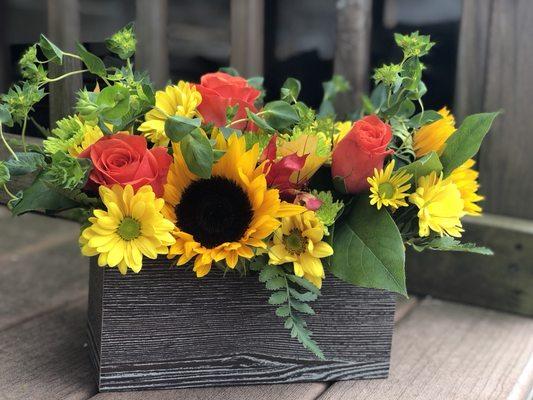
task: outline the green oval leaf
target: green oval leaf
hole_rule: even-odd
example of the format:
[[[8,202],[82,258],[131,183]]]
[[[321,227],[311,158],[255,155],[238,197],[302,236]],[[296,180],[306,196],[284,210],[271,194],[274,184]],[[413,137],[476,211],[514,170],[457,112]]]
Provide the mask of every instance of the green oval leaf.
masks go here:
[[[343,220],[338,222],[335,227],[334,246],[335,251],[332,257],[331,272],[340,279],[349,283],[365,287],[389,290],[407,296],[405,277],[405,252],[402,238],[394,221],[385,209],[378,210],[370,205],[367,197],[363,196],[357,200],[348,216]]]
[[[190,171],[200,177],[206,179],[210,177],[214,159],[213,150],[208,138],[203,134],[201,130],[198,128],[194,130],[180,141],[181,149],[184,159]]]
[[[77,42],[76,46],[78,55],[79,55],[86,66],[90,72],[101,77],[106,77],[106,68],[104,62],[100,58],[95,55],[91,53],[81,44]]]
[[[30,152],[16,152],[17,158],[12,157],[4,163],[5,167],[8,169],[11,176],[19,176],[28,174],[36,171],[42,168],[46,165],[44,155],[40,153]]]
[[[294,108],[288,103],[284,101],[278,100],[266,104],[263,110],[263,114],[262,115],[266,122],[270,126],[276,130],[282,130],[287,128],[299,122],[300,119],[298,114]]]
[[[419,177],[428,175],[434,171],[440,173],[443,168],[438,155],[434,152],[430,152],[421,158],[417,160],[410,164],[404,166],[398,169],[398,172],[404,171],[412,175],[410,182],[417,183]]]
[[[54,44],[43,34],[40,34],[39,46],[42,52],[47,59],[48,60],[56,63],[61,65],[63,60],[64,53]]]
[[[174,142],[179,142],[182,140],[194,130],[200,127],[202,121],[198,118],[193,119],[177,115],[168,118],[165,122],[165,133],[170,140]]]

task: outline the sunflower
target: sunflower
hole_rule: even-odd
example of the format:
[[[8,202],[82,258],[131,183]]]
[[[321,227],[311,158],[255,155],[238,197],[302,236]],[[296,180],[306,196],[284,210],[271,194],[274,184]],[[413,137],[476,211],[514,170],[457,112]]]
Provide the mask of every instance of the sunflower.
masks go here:
[[[456,131],[454,117],[446,107],[443,108],[437,112],[443,117],[436,121],[422,127],[414,133],[413,140],[414,141],[413,146],[417,159],[432,151],[438,152],[439,156],[443,152],[446,140]]]
[[[100,196],[108,211],[94,209],[94,216],[89,218],[90,226],[84,229],[80,237],[81,253],[86,256],[98,256],[98,265],[102,267],[107,265],[111,267],[118,266],[120,273],[125,274],[128,268],[137,273],[141,270],[143,257],[144,256],[155,260],[159,254],[168,254],[168,246],[174,244],[175,240],[171,234],[174,228],[174,224],[163,217],[161,211],[164,205],[164,199],[157,199],[150,186],[143,186],[135,194],[132,187],[128,185],[124,188],[115,184],[111,189],[100,185]]]
[[[447,179],[451,180],[457,187],[461,193],[461,197],[464,202],[464,210],[467,214],[475,216],[481,215],[482,209],[477,203],[485,198],[477,193],[480,186],[477,180],[479,172],[473,169],[475,162],[473,159],[469,159],[463,164],[451,172]]]
[[[259,148],[257,143],[247,152],[244,137],[230,136],[226,144],[220,135],[216,140],[219,148],[226,149],[225,154],[213,165],[211,178],[203,179],[193,174],[187,169],[179,145],[174,146],[174,162],[170,167],[164,196],[166,203],[164,213],[177,227],[173,234],[177,242],[170,247],[169,258],[177,258],[177,265],[182,265],[194,259],[193,269],[199,277],[205,276],[210,270],[213,262],[224,262],[230,268],[235,268],[240,258],[249,259],[254,256],[254,248],[266,249],[265,239],[281,224],[278,218],[303,212],[306,208],[280,201],[278,189],[268,189],[262,165],[258,166]]]
[[[73,157],[76,157],[91,145],[104,136],[104,134],[98,126],[90,124],[81,120],[78,116],[70,116],[57,121],[57,127],[52,130],[52,135],[43,142],[45,151],[49,154],[54,154],[59,151],[62,151],[69,154]]]
[[[332,255],[333,251],[332,247],[327,243],[322,241],[324,234],[324,227],[313,211],[307,211],[301,214],[283,218],[281,227],[276,230],[273,237],[273,245],[268,249],[269,259],[269,263],[273,265],[279,265],[292,262],[295,275],[300,277],[304,277],[320,289],[325,274],[322,263],[320,259]]]
[[[461,193],[455,184],[449,179],[442,180],[442,174],[438,175],[434,170],[430,175],[419,178],[417,190],[409,196],[409,201],[414,204],[419,208],[418,214],[419,222],[419,235],[422,237],[429,236],[430,230],[434,231],[441,235],[447,235],[460,237],[463,230],[460,218],[464,216],[464,203],[461,197]]]
[[[183,117],[192,118],[199,115],[196,109],[202,100],[201,94],[196,89],[194,85],[185,81],[181,81],[176,85],[170,85],[166,87],[164,91],[157,91],[155,97],[156,101],[155,108],[147,113],[145,117],[145,122],[140,125],[139,129],[150,141],[159,146],[168,146],[169,140],[165,133],[165,121],[170,116],[178,115]]]
[[[408,206],[404,199],[408,196],[407,190],[412,186],[408,183],[412,176],[404,171],[393,173],[395,164],[395,160],[392,160],[385,169],[378,170],[374,168],[374,176],[366,179],[370,185],[370,205],[377,205],[378,211],[383,206],[389,206],[393,209],[397,209],[402,206]]]

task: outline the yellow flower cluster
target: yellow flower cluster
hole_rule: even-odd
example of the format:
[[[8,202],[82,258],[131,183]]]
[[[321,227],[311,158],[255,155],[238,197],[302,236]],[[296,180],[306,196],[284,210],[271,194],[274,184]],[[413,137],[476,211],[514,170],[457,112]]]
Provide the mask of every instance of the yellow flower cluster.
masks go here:
[[[409,194],[411,175],[402,170],[394,171],[394,160],[381,170],[374,170],[374,176],[367,179],[370,185],[370,203],[379,209],[383,206],[389,207],[393,210],[410,205],[405,200],[418,207],[419,233],[421,237],[429,236],[431,230],[441,235],[461,236],[462,229],[461,218],[465,215],[480,215],[483,209],[476,203],[484,199],[477,193],[479,186],[477,180],[479,173],[473,169],[475,161],[471,159],[454,170],[445,178],[433,171],[430,175],[419,177],[414,192]],[[444,107],[439,112],[441,119],[420,128],[413,136],[415,153],[417,157],[421,157],[433,151],[442,155],[447,139],[455,133],[455,121],[453,115]]]

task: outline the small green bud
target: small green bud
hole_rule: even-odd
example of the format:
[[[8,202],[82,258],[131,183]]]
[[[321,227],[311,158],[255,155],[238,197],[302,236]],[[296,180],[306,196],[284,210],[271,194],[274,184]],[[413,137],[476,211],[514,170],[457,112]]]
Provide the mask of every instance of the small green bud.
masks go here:
[[[132,56],[135,52],[136,46],[136,38],[134,30],[133,23],[130,23],[107,39],[106,39],[105,43],[108,49],[112,52],[116,54],[122,59],[127,59]]]
[[[404,54],[404,58],[415,57],[421,57],[427,54],[432,47],[435,43],[430,41],[430,35],[419,35],[418,30],[408,35],[404,35],[396,33],[394,36],[397,45],[403,50]]]
[[[402,70],[401,65],[397,64],[392,64],[388,65],[384,65],[381,67],[376,69],[373,77],[375,81],[376,85],[382,82],[388,86],[392,86],[396,84],[400,78],[399,74]]]

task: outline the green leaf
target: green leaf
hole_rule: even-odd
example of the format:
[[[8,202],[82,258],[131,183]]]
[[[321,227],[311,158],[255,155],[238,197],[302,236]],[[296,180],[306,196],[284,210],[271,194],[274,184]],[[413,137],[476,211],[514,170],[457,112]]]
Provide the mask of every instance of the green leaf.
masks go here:
[[[16,153],[18,159],[13,157],[6,161],[5,160],[5,165],[8,169],[11,176],[19,176],[28,174],[36,171],[42,168],[46,165],[45,159],[43,154],[39,153],[29,152],[25,153],[21,152]]]
[[[182,116],[176,115],[168,118],[165,122],[165,133],[170,140],[174,142],[179,142],[182,140],[194,130],[200,127],[202,121],[198,118],[193,119]]]
[[[270,126],[276,130],[283,130],[299,122],[300,119],[298,114],[294,108],[288,103],[284,101],[278,100],[266,104],[263,110],[264,114],[262,115],[268,124]]]
[[[182,153],[187,166],[192,173],[202,178],[206,179],[210,177],[212,168],[214,161],[214,156],[212,146],[208,139],[198,127],[190,132],[191,133],[180,141]]]
[[[278,276],[280,272],[278,267],[268,265],[261,269],[261,270],[259,274],[259,281],[263,283],[264,283],[273,278],[276,276]]]
[[[78,203],[64,196],[47,186],[42,178],[42,175],[39,175],[32,184],[22,192],[22,198],[13,207],[11,212],[15,215],[19,215],[31,211],[60,211],[76,207]]]
[[[370,205],[367,197],[363,196],[356,201],[349,215],[335,225],[334,246],[335,252],[332,257],[331,272],[339,278],[349,283],[365,287],[383,289],[396,292],[407,296],[405,278],[405,252],[403,242],[399,231],[392,218],[384,208],[380,210]]]
[[[288,305],[283,305],[285,306],[278,307],[275,312],[278,317],[288,317],[290,314],[290,309]]]
[[[264,119],[250,111],[247,107],[246,109],[247,117],[253,121],[257,126],[265,131],[270,132],[275,132],[275,129],[267,123]]]
[[[288,298],[287,292],[284,290],[280,291],[278,291],[272,294],[268,300],[269,304],[273,305],[277,305],[282,304],[286,302]]]
[[[320,295],[320,290],[312,283],[304,278],[295,276],[296,275],[287,275],[287,278],[294,283],[313,293],[317,295]]]
[[[3,161],[0,161],[0,187],[1,187],[7,183],[10,179],[10,175],[9,170]]]
[[[473,243],[462,243],[458,240],[452,237],[446,236],[435,238],[423,246],[414,246],[417,251],[420,251],[426,248],[431,250],[442,251],[447,251],[466,252],[479,254],[484,255],[492,255],[494,254],[492,250],[486,247],[478,246]]]
[[[248,84],[254,88],[258,90],[263,90],[263,88],[264,78],[259,76],[255,77],[251,77],[247,79]]]
[[[291,307],[292,307],[298,311],[309,315],[315,315],[315,311],[307,304],[294,299],[292,300],[291,301]]]
[[[404,171],[412,175],[410,182],[418,182],[418,177],[429,175],[433,171],[440,173],[443,167],[436,152],[430,152],[421,158],[417,160],[398,169],[398,172]]]
[[[452,171],[474,156],[479,150],[482,141],[489,130],[495,118],[501,112],[495,112],[491,113],[483,113],[471,115],[465,118],[463,122],[453,135],[446,141],[444,150],[441,156],[441,160],[443,167],[444,176],[448,176]]]
[[[5,104],[1,104],[0,107],[0,124],[3,124],[9,126],[13,126],[13,122],[11,114],[8,109],[7,105]]]
[[[82,44],[78,43],[76,45],[78,55],[79,55],[86,66],[90,72],[101,77],[106,77],[106,68],[104,62],[100,58],[86,50],[86,48]]]
[[[289,77],[284,83],[281,89],[281,100],[289,102],[296,102],[301,90],[301,84],[299,80]]]
[[[112,52],[118,55],[121,59],[125,60],[132,56],[135,52],[137,42],[134,30],[134,23],[129,23],[124,27],[110,37],[105,40],[106,47]]]
[[[310,292],[306,292],[302,293],[293,288],[290,288],[289,291],[290,291],[290,295],[296,299],[303,302],[307,302],[316,300],[318,296],[316,293]]]
[[[48,60],[56,63],[61,65],[63,60],[64,53],[54,44],[43,34],[40,35],[39,45],[43,54]]]
[[[98,95],[96,99],[96,104],[100,107],[101,115],[105,120],[116,120],[121,118],[128,113],[130,106],[130,94],[127,88],[119,84],[115,84],[115,85],[104,88]]]
[[[220,67],[218,71],[226,73],[232,76],[240,76],[239,72],[234,68],[232,67]]]
[[[415,128],[429,124],[442,119],[442,115],[437,112],[433,110],[427,110],[417,114],[412,117],[408,123],[409,126]]]
[[[278,290],[284,288],[285,288],[286,284],[285,278],[278,276],[270,279],[265,282],[265,287],[269,290]]]

